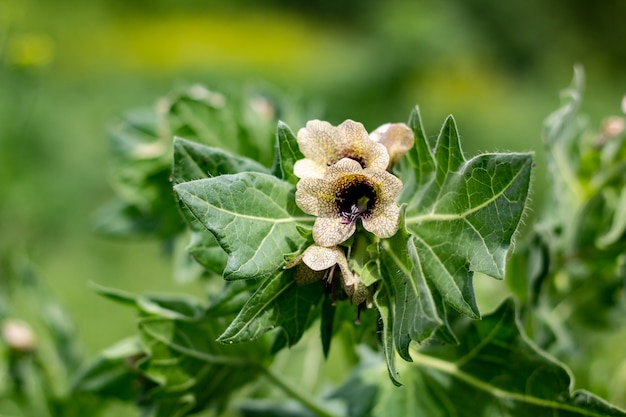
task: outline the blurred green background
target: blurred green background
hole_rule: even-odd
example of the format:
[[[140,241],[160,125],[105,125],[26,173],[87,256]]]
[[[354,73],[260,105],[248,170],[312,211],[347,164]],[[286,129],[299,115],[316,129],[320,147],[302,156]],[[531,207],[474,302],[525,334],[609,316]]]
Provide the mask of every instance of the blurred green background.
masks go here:
[[[582,63],[588,76],[584,110],[597,125],[602,117],[619,112],[619,104],[626,90],[626,1],[612,0],[594,4],[582,0],[528,1],[459,0],[453,1],[369,0],[255,1],[249,0],[218,1],[114,0],[73,1],[1,0],[0,5],[0,260],[4,277],[32,266],[48,290],[64,304],[89,355],[134,332],[134,314],[100,297],[88,286],[92,282],[137,292],[194,291],[193,286],[172,282],[172,266],[159,242],[106,240],[91,233],[93,213],[114,195],[108,181],[110,165],[106,128],[125,110],[148,105],[177,85],[200,81],[213,90],[252,83],[270,83],[308,102],[319,103],[320,116],[336,124],[349,117],[364,123],[369,131],[387,121],[406,121],[412,106],[419,103],[429,135],[435,135],[447,114],[455,115],[468,156],[481,151],[537,151],[537,167],[533,205],[541,204],[542,164],[541,125],[544,118],[559,105],[558,92],[571,81],[573,64]]]

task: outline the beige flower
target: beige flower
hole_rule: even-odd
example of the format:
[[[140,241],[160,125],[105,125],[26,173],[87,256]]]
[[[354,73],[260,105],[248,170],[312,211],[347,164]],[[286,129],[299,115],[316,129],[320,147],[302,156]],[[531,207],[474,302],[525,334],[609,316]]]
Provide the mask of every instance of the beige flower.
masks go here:
[[[330,247],[324,247],[313,244],[306,249],[303,253],[286,264],[285,268],[290,268],[295,267],[294,279],[299,284],[307,284],[325,278],[330,283],[336,274],[334,268],[338,267],[341,275],[341,283],[344,290],[353,304],[358,305],[365,301],[369,294],[368,288],[350,270],[346,256],[341,248],[336,246]]]
[[[364,228],[382,238],[391,237],[398,229],[400,210],[395,200],[402,190],[402,182],[396,177],[384,170],[363,168],[360,163],[352,159],[344,158],[328,168],[326,175],[322,178],[303,178],[298,182],[295,196],[297,205],[306,213],[317,216],[313,229],[313,239],[319,246],[329,247],[337,245],[348,239],[356,231],[356,220],[360,218]]]
[[[414,146],[414,135],[412,130],[404,123],[396,123],[392,124],[388,123],[381,126],[371,133],[370,136],[371,140],[383,144],[387,150],[390,158],[388,170],[390,170],[404,155],[404,154]]]
[[[330,166],[343,158],[349,158],[355,160],[364,168],[386,170],[389,163],[389,156],[384,145],[372,140],[362,124],[348,119],[336,127],[325,121],[314,120],[307,123],[305,128],[300,129],[297,135],[297,140],[300,150],[305,157],[294,164],[294,174],[299,178],[322,178]]]

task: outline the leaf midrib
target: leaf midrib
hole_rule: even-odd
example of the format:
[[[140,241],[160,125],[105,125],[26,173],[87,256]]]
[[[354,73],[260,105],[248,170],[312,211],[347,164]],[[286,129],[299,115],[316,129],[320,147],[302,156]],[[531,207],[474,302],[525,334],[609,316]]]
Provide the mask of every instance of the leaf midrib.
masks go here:
[[[572,412],[587,416],[602,417],[606,415],[583,409],[572,405],[556,401],[504,390],[496,387],[460,370],[456,364],[419,353],[413,351],[412,356],[415,366],[421,366],[434,369],[448,374],[474,387],[479,390],[486,392],[498,398],[514,400],[519,402],[532,404],[538,406]]]
[[[238,330],[233,335],[226,338],[219,337],[217,341],[224,342],[228,342],[235,339],[254,322],[257,317],[258,317],[266,311],[268,306],[273,302],[283,293],[289,289],[291,285],[295,285],[295,281],[294,281],[284,286],[278,291],[274,292],[274,295],[264,303],[258,308],[256,312],[250,319],[243,323],[242,327]],[[229,329],[226,329],[225,334],[227,333]]]
[[[425,222],[428,221],[448,221],[460,219],[466,220],[466,217],[488,206],[494,202],[504,194],[507,189],[517,180],[524,170],[520,169],[504,187],[499,191],[501,192],[495,194],[484,202],[462,213],[444,214],[445,213],[440,214],[432,212],[428,214],[412,216],[406,218],[406,223],[407,225]],[[463,169],[459,170],[459,172],[463,172],[464,170],[475,158],[474,158],[466,163]]]
[[[282,223],[303,222],[309,223],[314,221],[314,218],[309,216],[298,216],[296,217],[292,216],[280,218],[261,217],[234,212],[212,204],[202,198],[196,194],[190,192],[179,187],[176,187],[180,193],[183,193],[198,201],[203,205],[215,210],[233,217],[241,218],[253,221],[278,224]],[[285,214],[289,214],[286,211]]]

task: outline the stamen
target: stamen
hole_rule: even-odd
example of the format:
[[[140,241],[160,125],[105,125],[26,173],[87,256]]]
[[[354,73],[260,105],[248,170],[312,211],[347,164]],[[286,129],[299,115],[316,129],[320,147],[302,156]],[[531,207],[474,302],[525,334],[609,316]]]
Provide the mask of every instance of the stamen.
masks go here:
[[[341,223],[348,224],[353,223],[357,218],[368,214],[374,207],[376,203],[377,197],[374,187],[366,177],[359,175],[355,175],[350,178],[344,183],[342,188],[338,193],[336,199],[336,205],[338,213],[343,219]]]

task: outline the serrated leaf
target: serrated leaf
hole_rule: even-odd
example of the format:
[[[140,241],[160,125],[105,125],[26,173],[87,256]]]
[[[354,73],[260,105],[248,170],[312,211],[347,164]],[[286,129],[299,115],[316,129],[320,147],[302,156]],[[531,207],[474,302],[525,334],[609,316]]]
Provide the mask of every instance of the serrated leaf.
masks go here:
[[[303,286],[296,284],[293,275],[293,270],[286,270],[267,279],[249,299],[236,317],[224,332],[218,339],[221,343],[235,343],[253,340],[270,330],[280,326],[286,337],[287,346],[291,346],[299,340],[310,323],[310,316],[322,296],[323,288],[319,282]]]
[[[481,321],[468,322],[458,334],[460,345],[426,349],[413,354],[414,363],[403,363],[402,370],[404,387],[400,390],[380,382],[383,370],[380,365],[372,364],[356,373],[361,377],[350,380],[352,385],[378,386],[375,404],[369,409],[363,410],[359,413],[350,413],[350,417],[370,416],[374,417],[394,415],[425,415],[437,417],[490,417],[495,415],[510,417],[523,417],[626,416],[623,411],[584,391],[572,391],[570,375],[564,366],[537,348],[524,334],[515,318],[515,309],[512,301],[508,300],[493,313],[484,317]],[[361,399],[344,390],[342,397],[350,404],[354,404]],[[353,388],[351,392],[360,392]]]
[[[412,237],[401,224],[400,230],[391,238],[382,241],[381,264],[382,279],[391,296],[393,313],[392,329],[396,349],[402,358],[410,361],[409,344],[411,340],[420,342],[430,337],[443,323],[438,314],[434,300],[425,278],[423,269]]]
[[[409,190],[403,195],[410,196],[406,212],[406,226],[412,234],[418,257],[426,279],[435,286],[448,305],[471,317],[479,316],[472,285],[472,271],[478,271],[497,278],[503,278],[506,255],[524,210],[529,186],[532,158],[530,154],[511,153],[507,154],[483,154],[466,161],[462,153],[458,133],[453,119],[449,116],[440,132],[433,155],[435,174],[430,176],[420,168],[415,174],[415,178],[431,178],[426,182],[421,181],[422,189]],[[422,139],[417,140],[423,150],[428,149],[421,132]]]
[[[378,287],[374,297],[374,303],[380,314],[382,322],[382,327],[381,340],[389,377],[395,386],[401,386],[399,375],[396,365],[396,356],[398,349],[396,345],[396,336],[393,331],[393,324],[395,321],[393,305],[393,301],[389,293],[387,286],[382,285]],[[408,345],[410,341],[408,335],[403,338],[402,343]],[[402,337],[402,335],[397,336]]]
[[[269,171],[266,167],[251,159],[232,154],[222,149],[207,146],[178,137],[174,139],[174,161],[172,177],[174,184],[177,184],[194,180],[213,177],[226,174],[233,174],[241,172],[263,172],[268,173]]]
[[[238,280],[236,281],[225,281],[221,290],[210,298],[210,303],[207,309],[207,314],[214,316],[227,316],[234,317],[243,307],[252,294],[258,288],[259,283],[254,280]]]
[[[190,239],[186,250],[193,259],[207,270],[221,276],[227,263],[228,257],[226,253],[219,245],[215,237],[205,229],[200,231],[196,231],[192,230]]]
[[[162,115],[162,129],[167,129],[167,134],[171,137],[178,136],[185,137],[210,146],[218,147],[226,145],[230,151],[238,151],[237,126],[235,115],[232,106],[231,98],[217,92],[209,90],[198,84],[171,93],[160,102],[160,108],[166,111]]]
[[[157,216],[153,216],[142,212],[137,206],[121,200],[114,200],[99,209],[95,215],[93,229],[95,233],[109,237],[122,238],[141,236],[148,236],[158,228],[159,220]]]
[[[273,173],[276,177],[280,178],[294,185],[298,182],[299,178],[293,174],[293,167],[296,161],[304,157],[299,148],[296,137],[290,128],[284,122],[279,122],[277,127],[275,151],[275,159]]]
[[[135,362],[142,358],[144,354],[137,338],[123,340],[103,351],[85,368],[75,377],[72,386],[72,395],[74,396],[80,393],[91,393],[103,397],[109,397],[127,401],[131,401],[139,396],[141,385],[141,377],[135,366]]]
[[[110,288],[95,284],[91,285],[98,294],[118,303],[133,307],[142,313],[146,315],[163,317],[172,319],[189,320],[193,320],[202,314],[203,308],[198,301],[188,296],[182,295],[156,295],[152,296],[144,295],[138,295],[122,290],[114,288]]]
[[[268,356],[267,344],[263,341],[258,341],[252,344],[233,346],[224,346],[215,341],[217,335],[224,325],[222,320],[207,316],[191,321],[184,321],[153,317],[142,320],[139,325],[142,340],[148,352],[148,357],[140,366],[147,376],[159,385],[148,392],[148,399],[154,402],[157,416],[180,416],[206,409],[213,409],[220,411],[225,407],[232,393],[248,383],[252,382],[260,373],[261,365]]]
[[[410,199],[419,199],[421,194],[428,189],[427,185],[433,181],[435,174],[435,162],[431,147],[425,132],[418,107],[416,106],[411,113],[409,119],[409,127],[413,130],[415,141],[414,147],[407,152],[406,157],[408,163],[401,172],[403,175],[404,188],[400,200],[407,201]]]
[[[297,227],[311,222],[312,218],[303,214],[295,203],[293,186],[275,177],[260,173],[240,173],[193,181],[176,185],[175,189],[184,204],[193,214],[217,239],[219,243],[229,256],[224,273],[224,279],[239,279],[262,278],[269,276],[283,265],[284,255],[298,251],[307,241],[299,232]]]
[[[251,159],[232,154],[221,149],[215,148],[180,138],[174,138],[174,160],[172,176],[174,184],[177,184],[194,180],[244,172],[270,172],[267,168]],[[183,204],[182,209],[183,214],[187,219],[192,232],[191,239],[187,250],[194,259],[208,270],[221,275],[227,263],[227,255],[221,247],[213,235],[195,220],[192,215]]]

